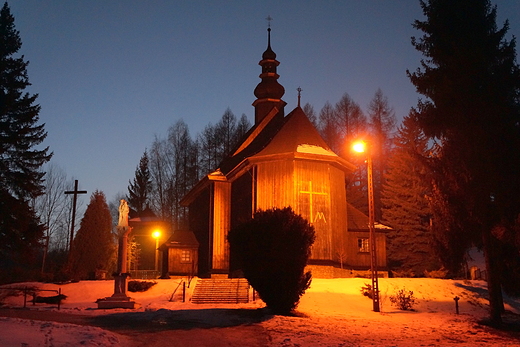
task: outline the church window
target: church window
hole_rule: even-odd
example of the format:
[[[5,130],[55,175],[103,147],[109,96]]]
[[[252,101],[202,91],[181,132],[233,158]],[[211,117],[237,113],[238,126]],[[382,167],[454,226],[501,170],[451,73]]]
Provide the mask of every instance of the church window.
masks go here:
[[[181,263],[190,263],[191,261],[191,251],[189,250],[182,250],[181,257]]]
[[[369,251],[369,239],[367,238],[358,238],[358,246],[359,252],[366,253],[370,252]]]

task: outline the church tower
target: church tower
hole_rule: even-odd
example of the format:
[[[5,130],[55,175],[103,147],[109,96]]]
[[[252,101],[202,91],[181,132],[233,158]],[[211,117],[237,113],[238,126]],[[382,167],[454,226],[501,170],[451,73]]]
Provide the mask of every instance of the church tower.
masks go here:
[[[277,81],[279,77],[277,73],[277,66],[281,63],[276,60],[276,55],[271,48],[271,40],[270,38],[271,28],[268,28],[268,47],[262,56],[262,60],[258,63],[262,68],[262,73],[258,76],[262,79],[255,89],[254,94],[257,98],[252,105],[255,107],[255,124],[259,124],[261,120],[267,116],[275,107],[278,112],[276,118],[284,118],[284,108],[286,103],[281,99],[285,92],[284,87]]]

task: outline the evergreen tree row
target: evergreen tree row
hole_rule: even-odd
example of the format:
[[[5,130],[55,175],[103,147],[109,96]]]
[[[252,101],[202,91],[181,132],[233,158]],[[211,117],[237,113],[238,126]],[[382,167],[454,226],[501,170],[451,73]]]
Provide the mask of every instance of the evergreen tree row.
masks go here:
[[[19,33],[15,28],[14,19],[6,2],[0,10],[0,278],[1,282],[26,279],[36,268],[38,251],[44,231],[44,226],[40,222],[30,201],[43,193],[43,173],[40,169],[52,156],[48,148],[39,149],[47,134],[43,124],[39,123],[40,106],[35,103],[38,95],[32,95],[25,91],[30,85],[27,73],[28,62],[21,56],[16,56],[22,45]]]

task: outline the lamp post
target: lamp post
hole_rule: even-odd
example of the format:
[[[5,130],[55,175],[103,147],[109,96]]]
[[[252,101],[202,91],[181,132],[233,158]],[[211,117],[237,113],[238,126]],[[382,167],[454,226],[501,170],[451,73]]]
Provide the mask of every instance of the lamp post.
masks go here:
[[[373,175],[372,156],[367,144],[363,141],[354,143],[353,148],[355,152],[362,153],[366,153],[367,157],[367,168],[368,190],[369,221],[369,235],[371,267],[372,294],[373,304],[373,311],[376,312],[380,312],[380,310],[378,280],[377,257],[376,249],[375,226],[374,228],[375,220],[374,196],[373,187]]]
[[[156,242],[155,249],[155,271],[159,271],[159,254],[158,256],[159,250],[158,251],[159,243],[159,239],[161,235],[161,234],[160,230],[156,230],[152,233],[152,237],[155,238]]]

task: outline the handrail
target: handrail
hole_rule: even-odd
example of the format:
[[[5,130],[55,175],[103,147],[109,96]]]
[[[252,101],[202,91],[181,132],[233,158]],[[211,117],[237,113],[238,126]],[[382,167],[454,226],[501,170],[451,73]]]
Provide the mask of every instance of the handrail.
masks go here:
[[[169,300],[170,302],[173,301],[173,298],[176,292],[181,285],[181,284],[185,283],[185,280],[183,279],[181,279],[178,284],[177,286],[171,295]]]

